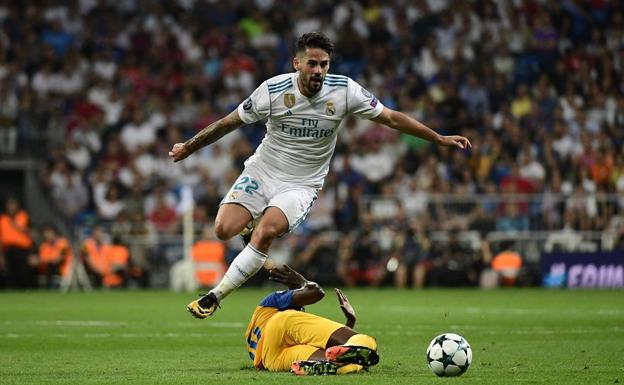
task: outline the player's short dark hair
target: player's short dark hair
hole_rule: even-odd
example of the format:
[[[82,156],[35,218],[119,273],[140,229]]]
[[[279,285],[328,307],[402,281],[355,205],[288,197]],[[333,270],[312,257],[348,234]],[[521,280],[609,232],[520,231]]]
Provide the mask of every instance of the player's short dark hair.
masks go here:
[[[304,52],[306,48],[318,48],[324,50],[327,54],[331,56],[333,52],[334,46],[330,39],[324,34],[320,32],[310,32],[302,35],[298,38],[297,43],[297,52]]]

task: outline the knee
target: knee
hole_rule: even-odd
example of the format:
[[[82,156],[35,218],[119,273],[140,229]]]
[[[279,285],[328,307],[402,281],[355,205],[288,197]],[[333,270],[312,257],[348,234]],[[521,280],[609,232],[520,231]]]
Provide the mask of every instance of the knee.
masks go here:
[[[262,224],[254,230],[254,236],[258,241],[262,243],[267,242],[271,242],[275,238],[280,235],[283,231],[279,227],[277,224]]]
[[[238,233],[237,229],[223,221],[217,219],[215,222],[215,233],[218,239],[224,241],[228,240]]]

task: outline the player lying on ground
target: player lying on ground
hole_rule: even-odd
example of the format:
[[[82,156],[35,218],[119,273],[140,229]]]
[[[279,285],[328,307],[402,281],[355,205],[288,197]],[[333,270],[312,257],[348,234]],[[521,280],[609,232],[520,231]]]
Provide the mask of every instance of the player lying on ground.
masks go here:
[[[246,246],[236,257],[218,285],[206,295],[188,305],[188,310],[197,318],[205,318],[214,312],[223,298],[240,286],[263,266],[273,239],[293,230],[305,219],[327,175],[341,121],[350,115],[371,120],[410,135],[422,138],[443,146],[450,146],[463,149],[471,147],[469,140],[461,136],[442,136],[418,121],[404,114],[385,107],[374,95],[346,76],[328,74],[333,45],[323,33],[313,32],[302,35],[298,40],[293,66],[297,72],[278,75],[264,82],[232,113],[205,128],[186,142],[174,144],[169,154],[176,163],[241,126],[268,118],[266,135],[254,154],[245,163],[245,169],[222,201],[215,220],[215,232],[220,239],[227,240],[240,233],[249,225],[254,234],[247,232]],[[260,219],[254,230],[253,221]]]
[[[246,332],[247,348],[255,368],[273,371],[286,371],[290,370],[299,375],[322,375],[355,373],[376,364],[379,360],[376,350],[377,346],[375,339],[369,336],[358,333],[352,329],[355,325],[356,315],[347,298],[339,289],[335,289],[341,308],[347,319],[346,326],[325,318],[304,312],[303,307],[317,302],[324,297],[324,292],[318,284],[307,280],[287,265],[270,270],[270,279],[288,286],[289,290],[274,292],[264,298],[254,312]]]

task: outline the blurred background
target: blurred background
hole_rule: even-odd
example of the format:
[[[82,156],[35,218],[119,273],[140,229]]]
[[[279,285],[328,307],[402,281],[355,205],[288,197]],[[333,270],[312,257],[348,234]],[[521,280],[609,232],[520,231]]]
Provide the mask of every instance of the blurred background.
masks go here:
[[[295,232],[277,240],[269,256],[277,263],[287,262],[321,284],[406,287],[479,286],[623,287],[624,279],[624,6],[619,0],[379,1],[276,1],[125,0],[31,1],[0,1],[0,219],[0,288],[170,287],[179,289],[213,285],[243,245],[238,238],[224,244],[215,238],[212,224],[220,202],[265,134],[263,121],[236,131],[177,165],[168,158],[169,149],[231,111],[266,78],[290,71],[296,37],[316,29],[328,35],[337,46],[330,72],[349,76],[373,92],[387,106],[417,118],[440,133],[465,135],[474,143],[471,151],[442,148],[361,119],[344,120],[329,175],[308,219]],[[263,284],[261,273],[249,284]]]

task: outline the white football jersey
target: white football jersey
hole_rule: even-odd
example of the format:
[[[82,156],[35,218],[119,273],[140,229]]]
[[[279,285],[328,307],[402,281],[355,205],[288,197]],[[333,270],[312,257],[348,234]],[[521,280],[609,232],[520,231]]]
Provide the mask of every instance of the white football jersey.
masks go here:
[[[238,107],[238,113],[244,123],[249,124],[268,117],[266,135],[254,155],[247,160],[245,165],[257,165],[278,179],[317,188],[321,187],[329,169],[330,160],[335,148],[338,130],[343,119],[350,114],[366,119],[377,117],[383,110],[383,104],[369,92],[347,76],[327,74],[321,89],[317,94],[309,98],[301,94],[297,84],[298,72],[276,76],[264,82],[243,102]]]

